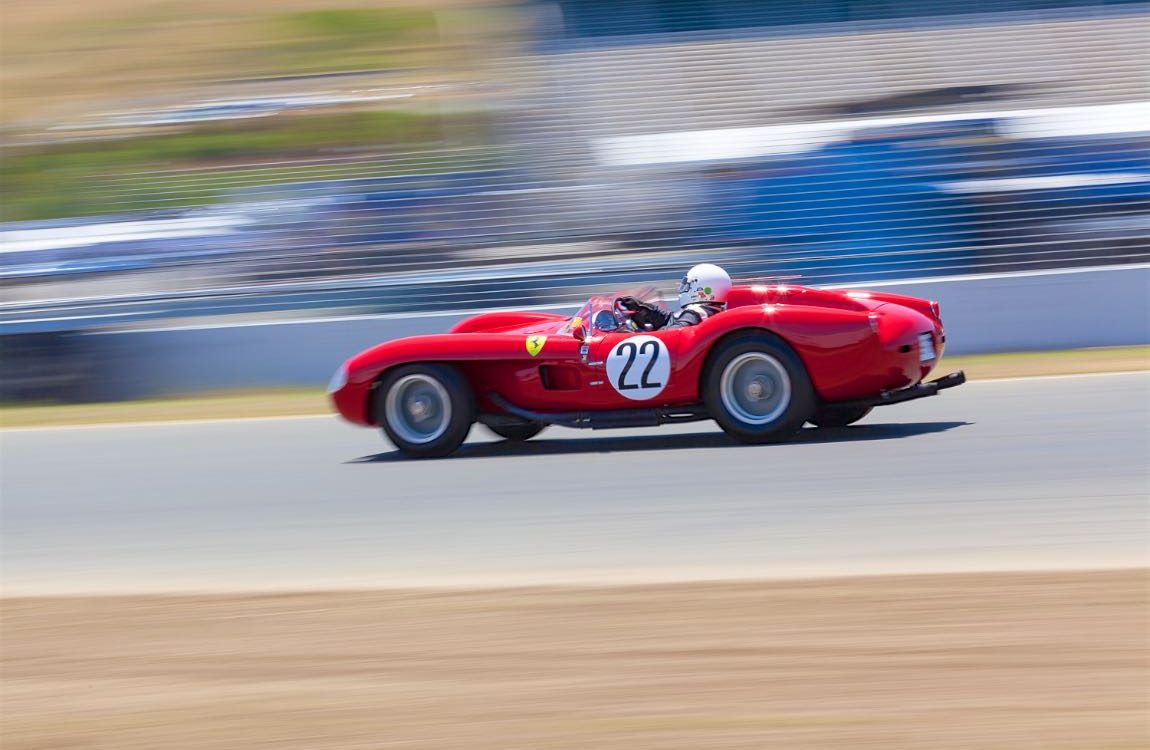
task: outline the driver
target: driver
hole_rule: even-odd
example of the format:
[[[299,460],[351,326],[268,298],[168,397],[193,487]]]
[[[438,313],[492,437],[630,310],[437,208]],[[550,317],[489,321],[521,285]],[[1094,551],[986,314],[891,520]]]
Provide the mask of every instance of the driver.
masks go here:
[[[721,267],[711,264],[700,264],[691,268],[680,282],[679,291],[680,310],[672,314],[653,304],[641,301],[632,296],[620,297],[616,304],[627,313],[637,329],[647,331],[660,329],[692,326],[711,316],[723,311],[732,283],[730,277]]]

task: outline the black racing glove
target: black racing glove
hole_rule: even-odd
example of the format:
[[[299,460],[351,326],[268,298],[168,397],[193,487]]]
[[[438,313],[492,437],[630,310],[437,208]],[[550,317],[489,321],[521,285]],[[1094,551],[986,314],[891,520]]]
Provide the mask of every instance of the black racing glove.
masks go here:
[[[616,305],[628,313],[635,326],[641,330],[656,330],[666,325],[669,315],[653,304],[643,302],[632,296],[626,296],[616,299]]]

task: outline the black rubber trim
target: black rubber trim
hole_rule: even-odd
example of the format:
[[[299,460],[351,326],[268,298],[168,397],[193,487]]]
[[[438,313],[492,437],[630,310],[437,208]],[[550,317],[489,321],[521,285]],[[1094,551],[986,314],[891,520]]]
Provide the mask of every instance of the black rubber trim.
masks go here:
[[[827,405],[838,407],[854,407],[890,405],[936,395],[939,391],[959,386],[966,382],[966,377],[964,371],[958,371],[944,376],[936,380],[925,383],[921,383],[904,389],[885,391],[874,397],[849,401],[831,402]]]
[[[607,429],[650,426],[698,421],[710,419],[710,415],[701,404],[678,407],[662,407],[616,410],[549,413],[524,409],[511,403],[497,393],[492,392],[487,395],[495,405],[509,414],[529,422],[585,429]]]

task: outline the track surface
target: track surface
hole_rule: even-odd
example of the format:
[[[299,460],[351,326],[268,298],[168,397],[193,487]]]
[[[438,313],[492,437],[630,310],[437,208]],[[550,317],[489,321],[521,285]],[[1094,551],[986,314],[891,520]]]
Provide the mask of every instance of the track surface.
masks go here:
[[[757,447],[736,445],[709,423],[662,429],[591,433],[552,429],[525,445],[496,444],[480,427],[456,457],[434,462],[401,460],[376,433],[322,418],[4,431],[2,435],[3,569],[5,594],[103,590],[183,590],[687,579],[714,577],[832,575],[897,571],[1066,568],[1146,565],[1150,442],[1150,374],[1113,375],[972,383],[931,399],[877,410],[856,427],[832,431],[808,430],[793,444]]]

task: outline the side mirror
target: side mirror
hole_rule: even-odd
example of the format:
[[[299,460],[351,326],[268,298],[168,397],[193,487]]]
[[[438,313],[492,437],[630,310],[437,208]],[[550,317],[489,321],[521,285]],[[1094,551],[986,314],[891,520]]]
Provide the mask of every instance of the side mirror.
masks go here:
[[[586,326],[581,324],[571,329],[571,333],[572,337],[579,341],[585,341],[588,337],[589,332]]]

